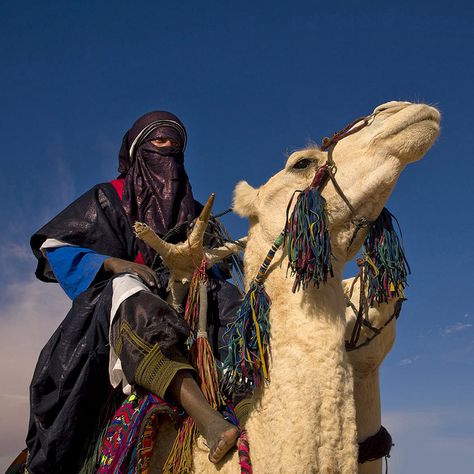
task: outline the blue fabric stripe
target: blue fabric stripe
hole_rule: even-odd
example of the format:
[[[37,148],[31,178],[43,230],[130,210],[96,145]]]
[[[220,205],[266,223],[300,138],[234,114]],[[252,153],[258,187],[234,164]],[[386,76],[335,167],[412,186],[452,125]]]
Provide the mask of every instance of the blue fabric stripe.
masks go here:
[[[98,273],[105,259],[110,258],[85,248],[70,246],[61,247],[46,249],[46,256],[54,274],[59,283],[67,295],[72,299],[88,288]]]

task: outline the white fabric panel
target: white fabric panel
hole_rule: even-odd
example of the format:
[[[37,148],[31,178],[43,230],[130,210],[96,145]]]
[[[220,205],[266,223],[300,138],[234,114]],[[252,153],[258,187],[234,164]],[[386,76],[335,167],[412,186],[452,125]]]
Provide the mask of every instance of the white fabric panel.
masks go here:
[[[45,254],[44,250],[49,249],[62,247],[67,246],[73,246],[77,247],[77,245],[75,245],[63,242],[59,240],[51,238],[47,238],[43,243],[40,248],[40,250],[45,258],[46,258],[46,254]]]
[[[109,342],[111,339],[111,330],[114,319],[120,304],[133,295],[140,291],[150,291],[148,287],[144,284],[138,276],[130,274],[125,274],[118,277],[113,280],[113,290],[109,331]],[[120,360],[116,354],[111,344],[110,345],[109,368],[109,377],[111,384],[115,389],[122,381],[123,385],[123,392],[127,395],[131,393],[131,387],[123,372]]]

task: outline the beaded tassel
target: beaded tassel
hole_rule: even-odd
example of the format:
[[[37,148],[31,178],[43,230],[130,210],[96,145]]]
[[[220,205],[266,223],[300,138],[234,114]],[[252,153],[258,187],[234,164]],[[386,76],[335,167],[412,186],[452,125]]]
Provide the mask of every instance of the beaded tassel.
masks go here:
[[[331,260],[331,246],[325,209],[326,203],[319,190],[327,181],[329,170],[327,166],[323,165],[318,169],[310,186],[300,193],[298,197],[286,227],[287,247],[289,261],[288,268],[292,276],[296,275],[292,290],[296,293],[302,286],[305,290],[310,282],[318,288],[320,283],[326,281],[328,274],[333,275]]]
[[[367,290],[367,300],[370,306],[373,306],[374,302],[381,303],[387,302],[391,298],[396,297],[403,298],[404,294],[404,290],[407,285],[407,276],[410,272],[410,268],[406,259],[400,239],[394,228],[392,218],[395,218],[388,210],[384,208],[379,216],[372,226],[367,236],[362,249],[363,258],[364,280]]]

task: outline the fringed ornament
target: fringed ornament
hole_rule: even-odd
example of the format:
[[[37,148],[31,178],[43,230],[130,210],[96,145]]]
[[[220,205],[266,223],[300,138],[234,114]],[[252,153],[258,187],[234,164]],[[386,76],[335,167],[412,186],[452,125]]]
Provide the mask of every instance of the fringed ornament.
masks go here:
[[[219,382],[217,369],[215,359],[207,337],[198,334],[196,352],[196,364],[197,364],[201,390],[212,408],[217,409],[222,405],[223,399],[219,387]]]
[[[405,289],[407,285],[407,275],[411,272],[399,237],[393,226],[393,218],[395,218],[388,210],[384,208],[379,216],[372,226],[367,236],[362,249],[363,258],[364,282],[367,288],[367,300],[369,305],[373,306],[374,302],[383,303],[394,297],[403,298]]]
[[[191,327],[193,334],[197,322],[198,328],[196,341],[193,347],[195,366],[198,372],[200,388],[211,407],[216,410],[225,403],[219,388],[217,368],[215,359],[207,337],[207,313],[208,309],[206,263],[204,257],[200,266],[194,273],[186,306],[187,320]],[[188,416],[180,427],[178,434],[163,470],[165,474],[192,472],[192,450],[198,431],[192,418]]]
[[[197,335],[195,355],[195,366],[197,367],[201,390],[212,408],[217,409],[225,403],[220,391],[219,386],[217,367],[213,352],[208,340],[207,333],[207,312],[208,308],[207,291],[207,283],[201,283],[200,288],[200,301],[199,324],[199,329]]]
[[[224,362],[224,388],[229,393],[237,391],[251,392],[261,385],[262,381],[269,381],[268,366],[268,359],[270,332],[269,314],[271,301],[265,290],[263,282],[269,266],[278,248],[283,244],[285,233],[281,233],[274,242],[263,263],[243,300],[235,321],[228,327],[224,337],[228,346],[228,354]]]
[[[200,314],[200,296],[201,294],[200,289],[202,284],[207,285],[206,262],[204,258],[203,258],[199,267],[195,271],[192,278],[185,307],[184,319],[188,324],[190,328],[190,335],[186,343],[189,350],[195,341],[195,336]]]
[[[193,420],[191,417],[187,416],[178,431],[178,433],[168,458],[163,468],[163,474],[190,473],[193,471],[193,467],[192,452],[194,443],[197,436],[197,429]]]
[[[288,220],[286,228],[287,248],[289,261],[288,268],[295,279],[292,290],[296,293],[302,286],[305,290],[310,282],[318,288],[320,283],[327,280],[328,275],[334,276],[331,261],[331,249],[326,212],[326,202],[320,193],[320,189],[327,181],[330,172],[328,165],[323,165],[317,171],[310,186],[300,193],[297,199],[293,210]]]

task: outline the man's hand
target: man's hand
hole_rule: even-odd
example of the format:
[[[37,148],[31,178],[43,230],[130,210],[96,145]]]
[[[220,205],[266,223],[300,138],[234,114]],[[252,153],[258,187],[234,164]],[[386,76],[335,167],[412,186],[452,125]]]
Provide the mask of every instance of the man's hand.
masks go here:
[[[134,274],[138,276],[147,284],[151,287],[158,287],[159,285],[158,279],[156,273],[150,268],[148,266],[133,262],[128,261],[118,258],[110,257],[103,262],[103,267],[106,272],[110,272],[114,274],[123,273],[129,273]]]

